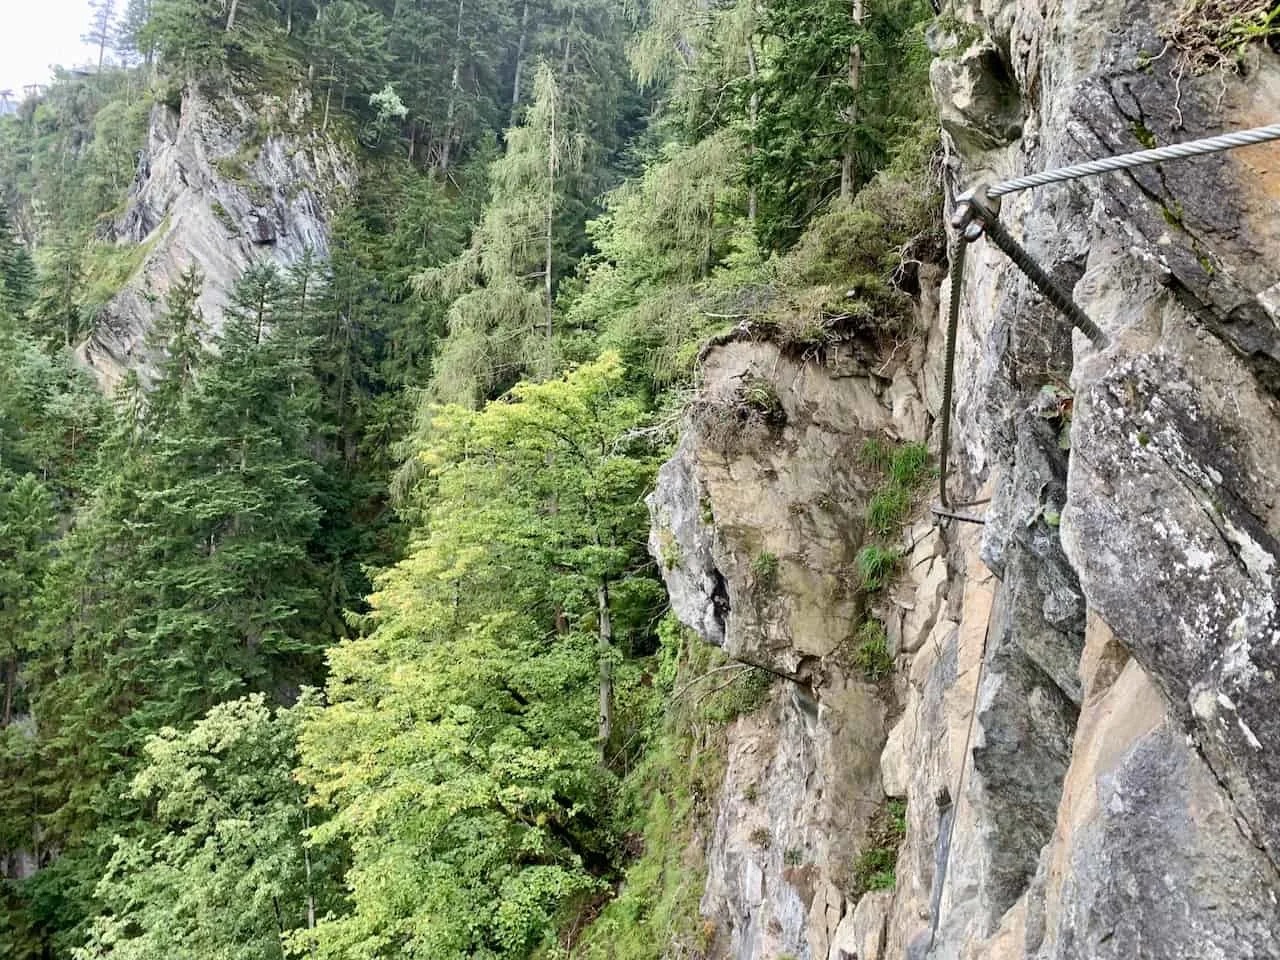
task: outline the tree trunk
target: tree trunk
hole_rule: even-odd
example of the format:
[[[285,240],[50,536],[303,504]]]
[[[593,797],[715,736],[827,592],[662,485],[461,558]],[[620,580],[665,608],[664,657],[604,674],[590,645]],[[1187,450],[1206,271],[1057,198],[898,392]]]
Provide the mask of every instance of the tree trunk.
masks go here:
[[[855,158],[854,151],[855,147],[854,130],[857,120],[857,110],[856,99],[860,88],[861,48],[859,43],[854,43],[850,51],[848,65],[848,82],[851,92],[851,101],[843,119],[849,127],[845,151],[842,159],[840,197],[844,201],[851,201],[853,193],[855,167],[854,162]],[[863,17],[863,0],[852,0],[852,17],[855,27],[861,28]]]
[[[705,280],[709,275],[714,252],[714,226],[716,210],[716,199],[714,193],[710,196],[707,223],[707,234],[704,246],[700,271],[701,278]]]
[[[333,75],[335,64],[331,64],[330,75],[327,83],[322,125],[321,133],[326,132],[330,111],[331,98],[333,83]]]
[[[576,6],[571,9],[570,19],[565,36],[562,71],[561,78],[567,77],[570,62],[571,42],[572,33],[576,20]]]
[[[752,90],[749,102],[749,126],[751,139],[748,145],[748,158],[753,157],[756,149],[755,144],[759,110],[758,67],[754,46],[754,30],[747,35],[747,59]],[[757,219],[758,205],[757,190],[754,171],[750,179],[748,193],[748,214],[749,224],[754,228]]]
[[[16,656],[10,658],[6,666],[5,685],[5,694],[2,720],[0,720],[0,728],[7,727],[12,721],[12,710],[17,678],[17,661]]]
[[[598,636],[599,676],[599,728],[598,732],[601,761],[605,761],[605,752],[613,732],[614,718],[612,653],[613,633],[609,602],[608,579],[602,578],[598,587],[599,629]]]
[[[521,22],[521,29],[517,48],[514,75],[510,124],[515,127],[517,121],[516,112],[520,103],[522,78],[527,37],[529,14],[529,0],[524,0]]]
[[[303,849],[304,864],[307,893],[307,926],[309,930],[314,930],[316,923],[315,899],[312,884],[312,866],[308,848],[304,842]],[[303,800],[304,826],[308,831],[310,827],[309,811]]]
[[[554,205],[557,151],[556,114],[558,90],[552,94],[548,155],[548,183],[546,205],[546,218],[544,287],[546,316],[545,320],[547,344],[550,350],[553,333],[553,245]]]
[[[278,935],[278,941],[282,958],[287,956],[285,931],[277,897],[273,895],[272,902],[276,923]]]
[[[443,144],[440,153],[440,171],[447,174],[451,157],[451,146],[453,138],[457,96],[460,89],[460,74],[462,59],[462,45],[463,21],[465,10],[465,0],[459,0],[455,36],[455,42],[450,92],[447,110]]]

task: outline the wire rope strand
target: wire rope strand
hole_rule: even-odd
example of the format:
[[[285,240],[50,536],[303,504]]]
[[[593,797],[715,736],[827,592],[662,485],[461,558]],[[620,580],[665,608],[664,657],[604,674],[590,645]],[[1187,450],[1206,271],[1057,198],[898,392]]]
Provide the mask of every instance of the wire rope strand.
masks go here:
[[[947,480],[952,412],[952,399],[954,384],[954,370],[956,346],[967,242],[960,236],[956,242],[952,257],[949,313],[946,337],[942,407],[942,417],[939,460],[939,489],[941,504],[945,510],[950,508],[947,491]]]
[[[1105,349],[1109,342],[1107,337],[1062,288],[1058,286],[1040,266],[989,211],[983,208],[981,212],[986,234],[1019,268],[1042,294],[1048,300],[1088,337],[1097,349]]]
[[[1153,149],[1119,155],[1041,172],[997,183],[986,192],[993,199],[1021,190],[1165,161],[1189,158],[1280,139],[1280,123],[1271,125]]]

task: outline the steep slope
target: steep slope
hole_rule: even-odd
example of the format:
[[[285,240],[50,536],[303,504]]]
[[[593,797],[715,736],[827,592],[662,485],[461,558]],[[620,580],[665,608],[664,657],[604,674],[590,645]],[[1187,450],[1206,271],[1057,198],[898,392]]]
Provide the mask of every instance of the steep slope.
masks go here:
[[[813,872],[787,868],[785,853],[719,829],[708,850],[713,872],[702,910],[719,928],[714,956],[744,958],[1149,958],[1280,957],[1280,809],[1277,802],[1280,497],[1280,147],[1272,145],[1007,197],[1001,219],[1112,338],[1101,353],[1069,327],[992,244],[972,247],[961,309],[951,490],[985,525],[950,522],[905,533],[903,573],[889,600],[877,602],[897,670],[892,692],[854,683],[871,707],[842,708],[846,678],[825,668],[864,612],[849,601],[868,485],[846,442],[811,426],[817,409],[847,429],[924,436],[911,404],[890,404],[876,375],[762,357],[747,371],[740,344],[712,348],[704,362],[704,406],[736,378],[776,374],[787,426],[744,458],[720,455],[693,417],[681,450],[660,476],[653,549],[666,563],[675,612],[732,655],[793,677],[771,716],[741,722],[721,800],[721,822],[762,823],[823,853]],[[1250,45],[1201,76],[1187,53],[1197,38],[1175,29],[1177,6],[1110,1],[1084,6],[1014,2],[952,7],[934,28],[933,82],[949,145],[949,188],[1273,121],[1280,113],[1280,58],[1265,45]],[[858,809],[867,794],[906,799],[906,832],[891,889],[868,893],[842,880],[841,869],[877,844]],[[936,419],[943,314],[922,320],[910,379]],[[762,548],[778,555],[776,591],[763,605],[752,590],[751,556]],[[837,753],[822,750],[824,726],[854,715],[867,725]],[[823,384],[797,426],[785,398]]]
[[[128,368],[146,368],[145,339],[169,287],[188,266],[197,265],[205,279],[199,306],[216,334],[231,287],[249,264],[265,259],[287,268],[309,252],[322,259],[328,251],[328,225],[337,206],[354,185],[355,159],[336,139],[313,128],[307,115],[310,97],[297,93],[286,99],[264,95],[221,94],[215,100],[192,84],[183,91],[178,108],[159,103],[152,109],[146,144],[139,154],[137,172],[124,214],[110,228],[117,243],[137,243],[146,250],[139,266],[116,296],[100,311],[93,332],[78,352],[105,387],[113,385]]]

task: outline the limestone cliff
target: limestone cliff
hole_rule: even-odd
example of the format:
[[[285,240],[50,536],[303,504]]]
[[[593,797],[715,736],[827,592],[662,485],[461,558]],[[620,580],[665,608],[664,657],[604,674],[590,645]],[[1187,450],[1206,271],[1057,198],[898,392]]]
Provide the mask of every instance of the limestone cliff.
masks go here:
[[[190,264],[198,266],[205,280],[200,305],[215,334],[229,291],[246,266],[262,258],[287,267],[309,251],[321,259],[328,251],[328,226],[335,207],[354,184],[354,160],[336,139],[311,128],[305,94],[282,98],[258,93],[251,97],[225,92],[215,98],[191,85],[182,94],[179,108],[159,103],[152,109],[146,144],[139,153],[137,173],[123,214],[109,229],[115,242],[141,244],[146,251],[137,270],[97,317],[93,332],[78,353],[104,386],[110,387],[129,369],[147,370],[144,342],[155,316],[163,309],[166,290]]]
[[[653,500],[653,552],[663,560],[676,614],[731,655],[786,675],[769,707],[733,728],[702,911],[717,927],[713,955],[748,960],[1220,958],[1280,958],[1280,495],[1280,144],[1012,195],[1001,219],[1111,337],[1102,353],[1068,327],[991,244],[973,246],[961,310],[952,489],[986,524],[922,522],[903,533],[903,575],[874,611],[886,622],[896,671],[892,685],[865,683],[842,653],[864,613],[851,562],[862,541],[868,484],[851,450],[872,432],[922,439],[936,429],[942,317],[925,298],[912,356],[880,366],[793,360],[767,344],[731,343],[708,351],[701,393]],[[1173,3],[995,1],[954,5],[935,27],[934,87],[947,138],[951,189],[1090,158],[1272,122],[1280,115],[1280,57],[1263,45],[1245,48],[1240,59],[1198,75]],[[847,880],[850,865],[868,845],[876,812],[889,797],[905,799],[907,827],[892,890],[865,893]],[[777,410],[735,419],[722,414],[761,381],[777,393]],[[776,557],[776,573],[762,583],[760,552]]]

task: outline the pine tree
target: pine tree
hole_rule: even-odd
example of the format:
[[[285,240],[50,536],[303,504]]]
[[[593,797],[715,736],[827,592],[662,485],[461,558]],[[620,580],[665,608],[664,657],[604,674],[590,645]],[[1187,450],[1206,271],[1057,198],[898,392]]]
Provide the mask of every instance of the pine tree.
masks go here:
[[[55,645],[36,702],[50,782],[76,786],[48,803],[51,837],[85,837],[99,821],[98,811],[147,737],[165,726],[189,722],[218,702],[255,690],[280,691],[316,675],[321,601],[307,551],[320,515],[313,498],[314,468],[307,449],[313,435],[316,389],[307,364],[307,346],[272,325],[280,283],[269,270],[255,270],[238,286],[214,356],[198,344],[197,276],[190,270],[172,291],[162,325],[174,339],[160,360],[150,394],[130,377],[117,392],[118,417],[100,455],[94,496],[63,545],[51,577],[42,626]]]
[[[29,305],[35,290],[35,267],[29,252],[17,239],[6,207],[0,201],[0,306],[15,315],[21,315]]]
[[[120,19],[115,38],[115,52],[123,63],[130,64],[140,61],[149,67],[154,63],[156,41],[153,34],[149,33],[146,28],[152,16],[153,0],[128,0]]]
[[[872,4],[856,0],[775,0],[765,6],[760,28],[766,36],[765,64],[758,81],[759,121],[755,128],[751,168],[752,181],[760,185],[760,220],[757,231],[763,245],[772,249],[789,247],[814,215],[833,198],[848,199],[887,160],[894,139],[924,111],[924,99],[913,93],[923,84],[927,68],[913,48],[922,41],[912,28],[928,18],[928,9],[915,0],[885,0]]]
[[[75,345],[87,331],[84,321],[84,243],[78,236],[59,230],[39,252],[39,292],[32,306],[33,328],[38,335],[49,342],[68,347]]]
[[[88,29],[81,39],[86,44],[97,47],[98,53],[97,68],[100,72],[104,64],[105,53],[109,46],[114,46],[115,30],[116,0],[90,0],[89,4],[92,15]]]
[[[322,7],[309,34],[314,56],[320,67],[320,78],[325,84],[322,130],[327,128],[332,110],[334,88],[338,90],[341,108],[345,108],[349,95],[353,93],[367,103],[370,94],[380,88],[385,81],[387,64],[386,43],[386,22],[382,17],[355,0],[336,0]]]
[[[204,279],[195,264],[185,268],[167,294],[165,310],[157,317],[145,341],[147,353],[155,365],[155,383],[146,404],[153,424],[174,415],[183,399],[193,387],[197,372],[209,357],[205,344],[208,329],[199,304]]]

